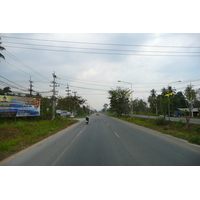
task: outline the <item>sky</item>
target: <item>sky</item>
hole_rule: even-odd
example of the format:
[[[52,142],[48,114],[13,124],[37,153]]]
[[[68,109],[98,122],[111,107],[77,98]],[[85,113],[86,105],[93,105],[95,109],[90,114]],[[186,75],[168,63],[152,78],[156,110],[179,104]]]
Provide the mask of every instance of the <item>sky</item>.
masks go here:
[[[154,0],[150,2],[142,0],[138,3],[126,0],[122,3],[118,1],[102,1],[98,4],[88,0],[83,2],[75,0],[71,3],[58,0],[57,4],[47,1],[35,1],[29,6],[25,0],[18,1],[7,1],[3,3],[2,16],[6,16],[1,22],[1,30],[0,34],[2,45],[7,50],[2,52],[6,59],[0,61],[0,88],[10,85],[12,90],[27,93],[30,86],[29,80],[33,80],[33,89],[39,92],[44,96],[52,96],[52,90],[53,72],[57,77],[56,82],[60,86],[56,88],[57,96],[66,97],[67,84],[72,95],[75,93],[88,101],[85,103],[92,109],[101,110],[105,103],[109,104],[108,91],[119,87],[133,89],[132,96],[133,100],[137,98],[147,101],[151,89],[155,89],[159,95],[161,89],[170,85],[179,91],[183,91],[190,82],[196,88],[200,88],[200,64],[200,34],[198,26],[198,6],[194,6],[197,1],[193,0],[188,4],[181,1],[170,1],[166,3]],[[13,6],[9,6],[11,2]]]
[[[200,88],[200,53],[200,33],[3,33],[0,34],[2,45],[7,50],[2,52],[6,59],[1,61],[1,74],[0,79],[2,88],[9,85],[13,91],[20,91],[24,93],[29,93],[30,84],[29,80],[33,81],[33,90],[40,92],[44,96],[51,96],[53,73],[57,76],[56,83],[60,86],[56,88],[57,96],[66,97],[67,84],[72,95],[76,94],[87,100],[86,103],[92,109],[101,110],[105,103],[109,104],[108,91],[119,87],[133,89],[132,99],[138,98],[147,101],[151,89],[155,89],[159,95],[162,88],[169,85],[173,87],[178,91],[184,91],[185,87],[191,83],[196,88]]]

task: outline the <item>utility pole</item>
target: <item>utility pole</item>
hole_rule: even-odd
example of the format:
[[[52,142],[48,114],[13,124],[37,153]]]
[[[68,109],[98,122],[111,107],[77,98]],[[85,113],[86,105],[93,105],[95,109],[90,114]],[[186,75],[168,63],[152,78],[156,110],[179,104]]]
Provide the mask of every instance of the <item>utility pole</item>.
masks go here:
[[[193,114],[193,109],[194,103],[194,99],[193,99],[190,106],[189,111],[191,110],[191,114],[193,118],[194,117]],[[189,89],[190,87],[190,93],[192,89],[194,85],[193,86],[190,79],[190,84]]]
[[[32,93],[33,89],[32,90],[33,84],[32,86],[33,81],[31,81],[31,75],[30,77],[30,81],[29,79],[30,85],[30,90],[29,88],[30,93],[30,97],[32,97]]]
[[[68,100],[67,98],[67,103],[69,107],[69,108],[68,108],[70,112],[70,99],[69,100],[70,93],[68,93],[72,90],[69,90],[69,87],[67,82],[67,88],[66,86],[67,90],[66,89]]]
[[[76,98],[74,98],[74,111],[75,113],[76,105]],[[78,92],[75,91],[71,93],[74,93],[74,97],[76,97],[76,93]],[[74,116],[74,113],[73,114]]]
[[[75,91],[71,93],[74,93],[74,97],[75,97],[77,92]]]
[[[54,90],[57,89],[55,88],[60,86],[58,85],[56,85],[56,81],[54,80],[58,77],[55,75],[55,71],[52,75],[53,75],[53,81],[50,83],[53,83],[53,86],[50,85],[50,87],[53,87],[52,93],[53,91],[52,102],[52,120],[56,119],[55,118],[55,112],[56,100],[56,96],[55,96],[58,91]]]
[[[67,83],[67,90],[66,91],[69,98],[70,93],[68,93],[72,90],[69,90],[69,87]]]

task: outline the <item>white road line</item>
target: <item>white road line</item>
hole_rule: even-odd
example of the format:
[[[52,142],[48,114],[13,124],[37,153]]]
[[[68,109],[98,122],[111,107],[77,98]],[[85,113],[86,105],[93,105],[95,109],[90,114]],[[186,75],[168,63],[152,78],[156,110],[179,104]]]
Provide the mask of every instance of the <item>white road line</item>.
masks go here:
[[[114,132],[117,137],[119,137],[119,135],[115,132]]]
[[[52,165],[55,165],[56,163],[66,151],[76,139],[82,132],[86,126],[78,133],[78,134],[71,142],[66,148],[54,162]]]

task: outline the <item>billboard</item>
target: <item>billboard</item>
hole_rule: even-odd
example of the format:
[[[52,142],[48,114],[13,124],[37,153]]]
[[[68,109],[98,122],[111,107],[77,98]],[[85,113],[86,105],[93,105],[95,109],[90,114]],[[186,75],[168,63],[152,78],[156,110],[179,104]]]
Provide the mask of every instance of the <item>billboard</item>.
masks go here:
[[[4,95],[0,95],[0,117],[18,117],[35,116],[39,116],[40,114],[40,98],[23,97],[9,96]]]

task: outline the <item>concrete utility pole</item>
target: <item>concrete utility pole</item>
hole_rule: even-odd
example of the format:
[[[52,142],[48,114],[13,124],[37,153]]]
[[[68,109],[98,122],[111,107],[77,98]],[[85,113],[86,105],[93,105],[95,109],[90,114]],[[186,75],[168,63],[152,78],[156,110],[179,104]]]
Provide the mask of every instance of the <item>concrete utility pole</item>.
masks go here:
[[[56,81],[54,80],[58,77],[55,75],[55,71],[52,75],[53,75],[53,81],[50,83],[53,83],[53,86],[50,85],[50,87],[53,87],[53,91],[52,89],[53,94],[52,99],[53,97],[52,108],[52,120],[56,119],[55,118],[55,112],[56,100],[56,96],[55,96],[58,91],[55,90],[56,87],[59,87],[59,85],[56,85]]]
[[[193,113],[194,99],[193,99],[190,106],[189,111],[191,110],[192,119],[194,117]],[[191,92],[192,88],[194,85],[193,86],[190,79],[190,86],[189,84],[190,90]]]
[[[30,81],[29,79],[30,85],[30,90],[29,88],[30,93],[30,97],[32,97],[32,93],[33,89],[32,90],[33,84],[32,86],[33,81],[31,81],[31,75],[30,77]]]
[[[68,93],[72,90],[69,90],[69,87],[67,83],[67,90],[66,91],[69,98],[70,93]]]
[[[77,92],[75,91],[71,93],[74,93],[74,97],[75,97]]]
[[[74,111],[75,113],[76,107],[76,102],[74,100]],[[75,91],[71,93],[74,93],[74,97],[76,97],[76,93],[78,92]],[[72,114],[74,115],[74,113]]]

